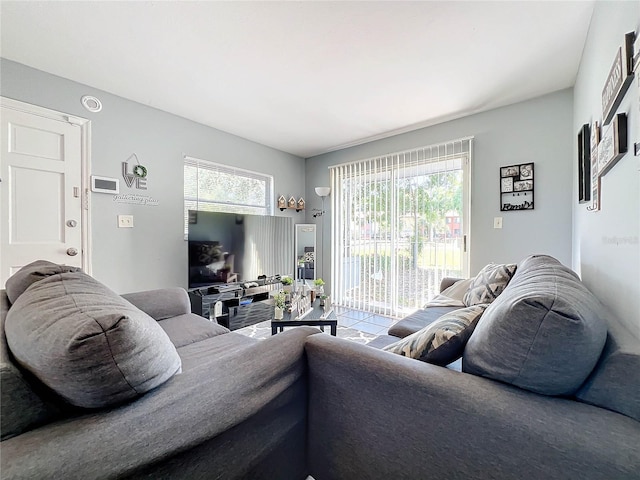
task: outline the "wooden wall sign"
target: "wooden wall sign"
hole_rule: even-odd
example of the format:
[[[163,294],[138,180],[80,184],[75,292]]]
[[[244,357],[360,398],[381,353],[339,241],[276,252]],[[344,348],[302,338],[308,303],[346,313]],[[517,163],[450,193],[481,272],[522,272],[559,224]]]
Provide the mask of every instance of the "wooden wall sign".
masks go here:
[[[602,94],[603,125],[607,125],[612,119],[629,86],[633,79],[633,43],[635,39],[635,32],[630,32],[625,35],[625,39],[623,45],[618,49],[612,66],[605,83]]]
[[[584,203],[589,201],[591,197],[591,160],[590,133],[589,124],[584,124],[578,134],[578,189],[579,203]]]
[[[606,130],[603,131],[601,140],[598,146],[598,175],[601,176],[605,175],[627,151],[627,118],[625,113],[620,113],[615,116],[613,121]]]
[[[590,156],[591,164],[591,199],[592,205],[586,209],[590,211],[600,211],[600,178],[598,174],[598,154],[599,132],[599,126],[597,121],[594,121],[591,126],[590,131],[590,144],[591,152]]]

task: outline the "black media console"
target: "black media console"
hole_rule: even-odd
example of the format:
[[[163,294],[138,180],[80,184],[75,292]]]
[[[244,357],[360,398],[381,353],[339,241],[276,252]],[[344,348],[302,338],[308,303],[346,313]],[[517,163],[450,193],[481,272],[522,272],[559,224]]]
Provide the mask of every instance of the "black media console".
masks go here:
[[[246,287],[240,283],[221,284],[193,289],[188,292],[190,300],[191,312],[215,321],[231,330],[235,330],[269,320],[273,319],[273,304],[269,301],[271,293],[282,289],[282,284],[278,279],[271,282],[262,282],[256,286]],[[215,302],[222,302],[222,316],[213,316]]]

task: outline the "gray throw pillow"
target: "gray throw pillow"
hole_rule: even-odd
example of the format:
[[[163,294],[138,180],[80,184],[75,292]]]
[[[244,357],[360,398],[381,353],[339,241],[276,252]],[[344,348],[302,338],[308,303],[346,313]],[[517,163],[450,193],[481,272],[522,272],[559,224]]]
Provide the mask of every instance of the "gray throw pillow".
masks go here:
[[[469,307],[458,309],[443,315],[437,320],[420,330],[392,344],[385,346],[383,350],[434,364],[444,366],[456,360],[462,356],[465,346],[482,314],[488,305],[483,303]]]
[[[519,263],[517,271],[509,286],[487,309],[465,348],[463,359],[463,371],[487,377],[515,385],[521,388],[548,395],[569,395],[574,393],[586,379],[596,364],[606,341],[607,333],[603,307],[579,280],[574,272],[550,256],[532,256]]]
[[[8,346],[19,364],[72,405],[88,408],[98,408],[130,400],[162,384],[180,370],[181,362],[175,347],[157,322],[97,281],[81,272],[54,275],[34,283],[16,301],[7,314],[5,327]]]
[[[55,409],[43,400],[39,394],[33,390],[32,385],[19,368],[15,365],[10,356],[4,332],[5,319],[9,308],[9,303],[5,292],[0,291],[0,440],[2,441],[34,428],[38,425],[51,421],[57,413]]]
[[[60,265],[44,260],[38,260],[23,267],[6,281],[6,293],[8,298],[11,303],[15,303],[18,297],[30,286],[34,283],[52,275],[68,272],[73,272],[80,271],[80,268],[64,265]]]
[[[463,299],[464,304],[468,306],[493,302],[506,287],[516,271],[516,264],[494,264],[493,263],[485,266],[471,282]]]

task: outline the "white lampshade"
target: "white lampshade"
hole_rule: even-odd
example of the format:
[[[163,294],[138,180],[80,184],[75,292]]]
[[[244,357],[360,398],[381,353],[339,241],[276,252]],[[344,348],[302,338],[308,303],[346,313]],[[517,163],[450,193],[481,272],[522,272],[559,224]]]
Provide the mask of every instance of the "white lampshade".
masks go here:
[[[317,195],[321,197],[325,197],[329,195],[331,191],[331,188],[329,187],[315,187],[315,191]]]

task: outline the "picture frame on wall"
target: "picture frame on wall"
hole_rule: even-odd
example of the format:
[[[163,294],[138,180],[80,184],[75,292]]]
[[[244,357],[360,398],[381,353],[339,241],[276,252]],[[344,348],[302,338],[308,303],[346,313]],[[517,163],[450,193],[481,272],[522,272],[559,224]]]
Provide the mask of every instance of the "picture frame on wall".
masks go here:
[[[578,197],[579,203],[585,203],[591,200],[591,167],[590,128],[589,124],[584,124],[578,134]]]
[[[598,121],[594,121],[591,126],[590,131],[590,144],[591,152],[590,156],[591,164],[591,205],[586,210],[593,211],[600,211],[600,177],[598,174],[598,146],[600,137],[599,133],[600,131]]]
[[[625,113],[620,113],[615,115],[612,123],[607,128],[603,130],[598,149],[598,176],[602,177],[622,158],[627,151],[627,117]]]
[[[500,168],[500,211],[523,210],[532,210],[534,207],[534,162],[508,166]]]
[[[512,165],[514,166],[502,167],[501,170],[501,178],[515,177],[519,176],[520,171],[519,169],[520,165]]]
[[[636,89],[636,97],[633,102],[636,106],[636,112],[640,119],[640,35],[636,35],[636,38],[634,44],[634,69],[636,81],[637,88]],[[635,156],[640,156],[640,122],[636,122],[637,127],[635,137],[638,141],[633,144],[633,152]]]
[[[634,78],[633,71],[633,47],[635,39],[635,32],[630,32],[625,35],[623,43],[618,49],[603,88],[602,97],[603,125],[608,125],[613,118],[625,94]]]
[[[501,178],[501,192],[505,193],[512,192],[513,192],[513,177],[507,177],[505,178]]]
[[[636,35],[635,38],[633,46],[633,56],[634,54],[633,63],[633,67],[635,72],[637,72],[640,67],[640,35]]]

